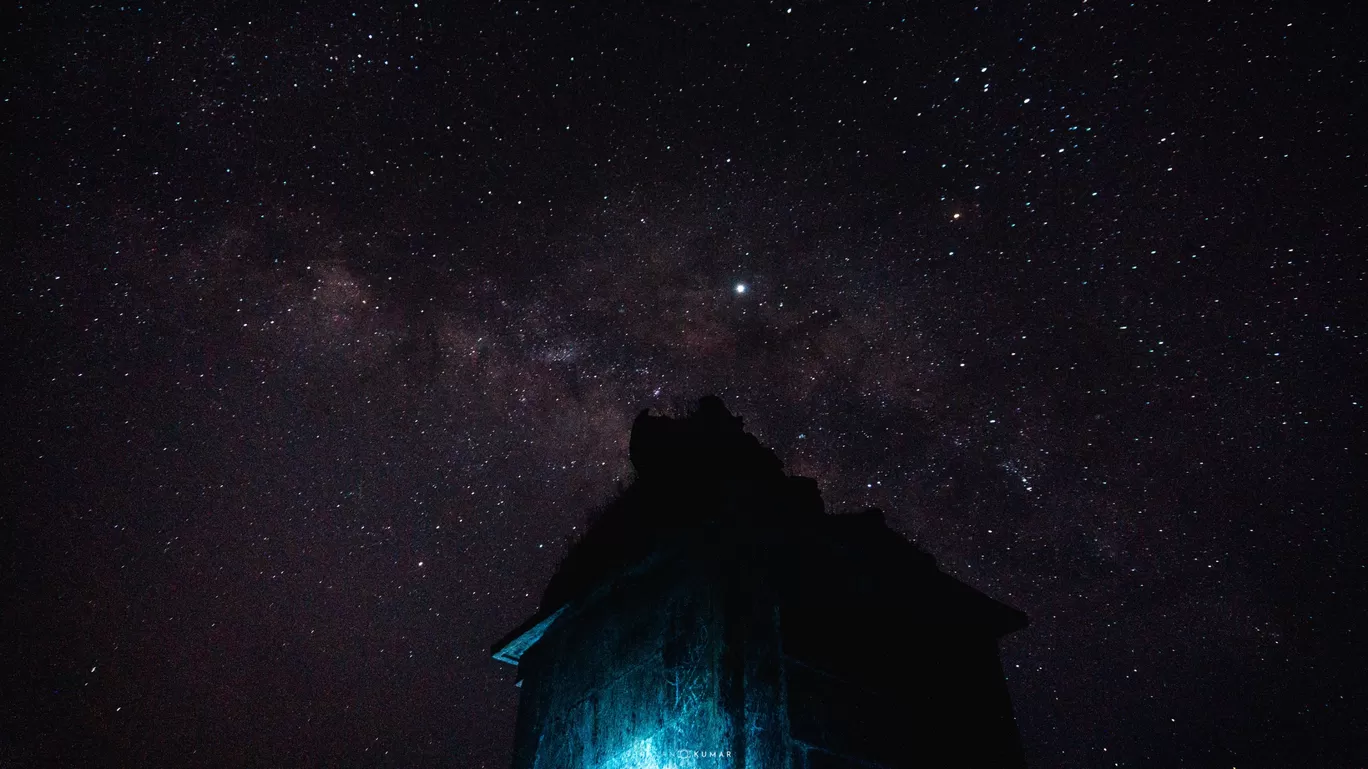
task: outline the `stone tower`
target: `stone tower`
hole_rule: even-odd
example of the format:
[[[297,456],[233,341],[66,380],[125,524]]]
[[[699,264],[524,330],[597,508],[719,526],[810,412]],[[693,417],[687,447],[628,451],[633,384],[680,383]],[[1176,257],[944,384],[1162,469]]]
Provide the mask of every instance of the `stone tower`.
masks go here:
[[[543,596],[539,611],[492,648],[494,659],[516,665],[521,692],[512,769],[685,769],[699,767],[823,769],[829,767],[1022,767],[1024,763],[998,656],[997,638],[1026,625],[1025,616],[939,571],[932,558],[888,527],[878,511],[847,515],[826,514],[815,480],[786,475],[776,456],[751,436],[717,398],[707,397],[687,418],[675,419],[642,413],[633,424],[629,451],[637,478],[597,519],[566,557]]]

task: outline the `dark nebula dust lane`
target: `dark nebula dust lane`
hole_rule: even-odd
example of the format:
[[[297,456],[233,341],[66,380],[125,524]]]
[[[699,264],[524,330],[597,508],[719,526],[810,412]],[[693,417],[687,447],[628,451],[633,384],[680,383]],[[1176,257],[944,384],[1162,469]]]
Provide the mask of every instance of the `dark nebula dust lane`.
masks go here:
[[[591,513],[629,480],[628,429],[643,407],[677,413],[712,392],[796,473],[817,479],[830,510],[876,507],[956,577],[1026,612],[1032,625],[1006,640],[1002,657],[1030,766],[1358,766],[1368,759],[1362,690],[1365,281],[1362,22],[1350,10],[1271,3],[816,4],[604,10],[533,3],[458,9],[418,2],[360,5],[19,7],[6,39],[3,121],[9,174],[6,411],[0,766],[508,766],[518,691],[489,646],[526,616]]]

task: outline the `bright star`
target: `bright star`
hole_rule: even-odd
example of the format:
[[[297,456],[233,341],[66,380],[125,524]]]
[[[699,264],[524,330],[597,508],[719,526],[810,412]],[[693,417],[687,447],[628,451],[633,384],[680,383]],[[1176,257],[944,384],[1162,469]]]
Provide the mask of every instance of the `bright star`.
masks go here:
[[[735,287],[735,292],[739,295],[747,293],[748,287],[743,283],[738,283]]]

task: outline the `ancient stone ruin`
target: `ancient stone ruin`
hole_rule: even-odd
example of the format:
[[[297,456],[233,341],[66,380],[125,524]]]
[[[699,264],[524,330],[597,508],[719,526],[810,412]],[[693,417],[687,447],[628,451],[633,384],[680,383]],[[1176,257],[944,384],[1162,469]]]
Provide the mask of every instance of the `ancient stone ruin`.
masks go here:
[[[997,639],[1026,625],[1025,616],[939,571],[933,558],[888,527],[878,511],[841,515],[826,514],[815,480],[786,475],[778,458],[749,434],[717,398],[707,397],[683,419],[641,413],[632,428],[630,454],[637,478],[598,517],[552,578],[537,612],[492,649],[495,659],[515,665],[521,691],[512,769],[685,769],[691,767],[863,767],[1018,767],[1025,766],[998,655]]]

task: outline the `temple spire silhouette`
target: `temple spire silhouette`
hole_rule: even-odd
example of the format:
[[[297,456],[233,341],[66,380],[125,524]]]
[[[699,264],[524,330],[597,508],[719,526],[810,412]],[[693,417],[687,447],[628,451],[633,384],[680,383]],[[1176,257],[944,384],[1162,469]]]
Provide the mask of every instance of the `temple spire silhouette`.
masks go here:
[[[1020,767],[1025,765],[998,656],[997,639],[1026,625],[1025,616],[939,571],[933,558],[887,526],[879,510],[847,515],[827,515],[815,480],[785,474],[781,462],[715,397],[707,396],[682,419],[642,412],[633,423],[629,453],[637,477],[602,513],[569,552],[549,584],[537,612],[493,647],[493,658],[515,665],[521,690],[512,769],[743,767]]]

